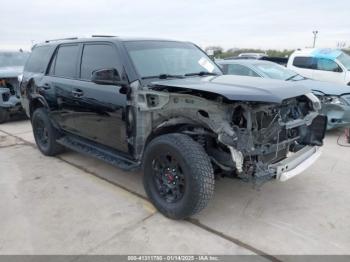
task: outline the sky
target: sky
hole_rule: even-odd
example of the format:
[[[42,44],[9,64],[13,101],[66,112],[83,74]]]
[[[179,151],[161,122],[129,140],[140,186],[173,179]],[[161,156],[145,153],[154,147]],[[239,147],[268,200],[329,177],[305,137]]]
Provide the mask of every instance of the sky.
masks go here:
[[[344,0],[247,0],[135,0],[29,0],[0,0],[1,5],[0,26],[0,49],[13,50],[20,49],[29,50],[33,44],[49,39],[53,39],[69,37],[86,37],[95,34],[160,38],[189,41],[196,43],[203,48],[214,45],[225,49],[234,48],[291,49],[308,47],[312,45],[313,39],[312,31],[319,30],[316,43],[316,47],[336,47],[338,42],[344,42],[350,47],[350,0]]]

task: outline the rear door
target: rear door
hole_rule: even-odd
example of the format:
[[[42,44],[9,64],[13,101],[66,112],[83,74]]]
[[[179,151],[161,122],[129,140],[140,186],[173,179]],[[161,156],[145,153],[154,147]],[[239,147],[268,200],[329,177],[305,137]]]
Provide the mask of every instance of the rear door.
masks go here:
[[[72,93],[75,97],[75,105],[74,109],[75,121],[75,133],[81,136],[93,141],[123,152],[128,152],[127,141],[125,116],[126,104],[126,95],[119,93],[121,86],[111,85],[102,85],[91,82],[91,75],[94,70],[116,68],[121,75],[123,70],[118,53],[117,47],[113,43],[97,42],[92,42],[83,44],[80,57],[79,76],[79,80],[74,82]]]
[[[75,128],[74,117],[74,98],[72,95],[72,88],[77,78],[78,68],[78,56],[80,47],[79,44],[63,44],[58,47],[50,63],[49,71],[43,79],[42,92],[45,92],[45,97],[50,106],[51,117],[56,121],[61,128],[69,132],[74,132]]]
[[[291,58],[292,60],[291,64],[288,64],[288,68],[289,68],[293,70],[303,76],[309,78],[313,78],[313,74],[316,68],[316,61],[313,57],[307,56],[296,56]]]

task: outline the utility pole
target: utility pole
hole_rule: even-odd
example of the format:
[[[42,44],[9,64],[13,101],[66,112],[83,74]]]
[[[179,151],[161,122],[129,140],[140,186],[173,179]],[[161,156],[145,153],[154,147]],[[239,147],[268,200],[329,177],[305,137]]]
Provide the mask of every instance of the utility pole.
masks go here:
[[[314,30],[316,31],[312,31],[313,35],[314,35],[313,44],[313,48],[315,48],[316,40],[318,32],[318,30]]]

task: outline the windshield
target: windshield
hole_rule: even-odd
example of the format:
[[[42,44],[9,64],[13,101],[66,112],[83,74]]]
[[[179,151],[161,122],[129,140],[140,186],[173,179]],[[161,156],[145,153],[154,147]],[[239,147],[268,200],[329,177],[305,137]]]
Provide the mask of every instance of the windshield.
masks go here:
[[[271,63],[258,63],[254,65],[256,66],[256,67],[270,78],[274,79],[285,80],[300,80],[304,79],[304,78],[293,71],[286,68],[277,64]]]
[[[22,66],[24,66],[25,62],[29,55],[29,53],[13,52],[0,52],[0,67]]]
[[[192,74],[201,73],[201,75],[205,75],[206,73],[215,74],[221,74],[221,70],[210,59],[206,54],[194,45],[189,43],[166,41],[127,41],[125,45],[133,63],[141,77],[144,78],[155,76],[156,77],[161,75],[178,76],[183,76],[186,74]]]
[[[337,58],[344,66],[347,70],[350,70],[350,56],[344,53],[342,53],[342,54],[337,57]]]

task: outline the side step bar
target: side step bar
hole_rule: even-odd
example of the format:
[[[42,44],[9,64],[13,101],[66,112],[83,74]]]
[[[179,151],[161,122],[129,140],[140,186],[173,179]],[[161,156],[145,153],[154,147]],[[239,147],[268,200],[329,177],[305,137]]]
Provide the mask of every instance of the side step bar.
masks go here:
[[[136,170],[140,168],[141,164],[128,159],[113,152],[105,149],[102,149],[84,140],[69,136],[65,136],[56,141],[65,147],[83,154],[88,155],[106,162],[123,170],[130,171]]]

